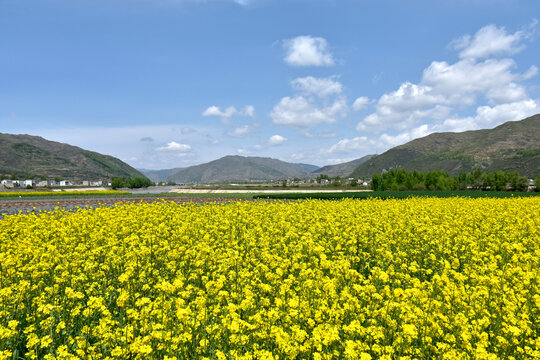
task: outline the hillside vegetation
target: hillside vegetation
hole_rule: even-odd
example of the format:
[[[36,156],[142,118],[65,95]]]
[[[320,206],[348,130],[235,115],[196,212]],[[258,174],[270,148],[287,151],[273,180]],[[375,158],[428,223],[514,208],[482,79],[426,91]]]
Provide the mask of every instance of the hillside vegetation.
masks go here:
[[[41,137],[28,135],[17,135],[0,133],[0,174],[7,174],[22,177],[29,176],[33,177],[42,176],[49,178],[89,179],[108,178],[115,176],[128,177],[145,177],[140,172],[117,158],[82,149],[78,147],[62,143],[47,140]]]
[[[374,157],[359,166],[353,171],[352,175],[357,177],[368,176],[394,168],[403,168],[410,171],[414,170],[423,171],[440,170],[455,175],[463,171],[468,172],[478,167],[484,171],[516,171],[520,174],[531,177],[540,174],[540,113],[524,120],[507,122],[495,128],[457,133],[435,133],[393,148],[380,155]]]
[[[307,168],[305,164],[294,164],[270,158],[256,157],[230,156],[225,157],[203,164],[189,167],[181,170],[173,175],[169,176],[166,180],[178,183],[214,183],[232,181],[251,181],[277,179],[285,177],[302,175],[307,174],[313,170],[308,166]]]

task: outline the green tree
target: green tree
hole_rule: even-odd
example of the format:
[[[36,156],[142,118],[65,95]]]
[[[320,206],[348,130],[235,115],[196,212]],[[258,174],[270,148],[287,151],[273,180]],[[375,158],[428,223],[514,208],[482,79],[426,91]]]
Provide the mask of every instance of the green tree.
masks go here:
[[[121,177],[113,177],[111,183],[112,190],[113,189],[117,189],[123,187],[124,187],[124,185],[125,179]]]
[[[377,173],[376,173],[374,174],[373,174],[371,182],[371,189],[375,191],[381,191],[385,190],[383,186],[382,176]]]
[[[318,182],[319,184],[323,181],[321,180],[328,180],[332,179],[327,175],[325,174],[321,174],[316,177],[317,184]]]
[[[461,171],[456,178],[456,187],[461,190],[465,190],[469,184],[467,173],[465,171]]]

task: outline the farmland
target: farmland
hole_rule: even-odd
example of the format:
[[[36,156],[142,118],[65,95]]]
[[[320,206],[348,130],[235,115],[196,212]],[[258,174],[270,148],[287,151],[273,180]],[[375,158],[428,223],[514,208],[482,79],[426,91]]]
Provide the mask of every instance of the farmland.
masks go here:
[[[235,202],[199,204],[164,201],[66,211],[59,210],[26,215],[6,215],[0,224],[0,358],[89,359],[361,359],[527,359],[540,357],[540,290],[540,198],[417,198],[402,199],[345,199],[338,201],[307,200],[299,202]]]
[[[423,191],[415,190],[413,191],[380,191],[358,192],[350,192],[318,193],[314,192],[310,193],[301,193],[293,191],[279,194],[263,194],[255,195],[254,198],[261,199],[287,199],[291,200],[308,199],[337,200],[346,198],[361,199],[405,199],[413,197],[425,197],[448,198],[455,197],[478,198],[500,198],[523,197],[531,197],[540,196],[540,192],[518,192],[496,191],[466,191],[462,190],[448,191]]]

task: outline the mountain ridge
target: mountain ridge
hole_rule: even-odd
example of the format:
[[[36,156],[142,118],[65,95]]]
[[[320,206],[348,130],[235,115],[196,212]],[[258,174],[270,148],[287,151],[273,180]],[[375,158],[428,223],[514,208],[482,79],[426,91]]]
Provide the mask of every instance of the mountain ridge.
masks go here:
[[[303,175],[309,174],[309,168],[315,165],[303,164],[294,164],[271,158],[263,157],[247,157],[235,155],[228,155],[221,158],[205,163],[185,168],[165,179],[171,181],[178,183],[215,183],[231,181],[263,181]]]
[[[110,155],[105,155],[68,144],[48,140],[38,136],[23,134],[12,134],[0,133],[0,173],[21,176],[33,175],[38,177],[43,176],[47,178],[92,179],[110,178],[115,176],[122,177],[145,177],[142,173],[120,160]]]
[[[327,165],[320,168],[312,172],[312,174],[325,174],[332,177],[340,176],[341,177],[346,177],[350,175],[357,167],[369,160],[376,155],[366,155],[362,157],[348,162],[331,165]]]
[[[352,172],[352,176],[369,176],[393,168],[403,168],[409,171],[416,170],[420,171],[441,170],[456,176],[461,171],[470,171],[476,168],[480,168],[484,171],[517,171],[524,176],[534,176],[540,173],[540,113],[522,120],[509,121],[491,129],[472,130],[463,132],[453,132],[433,133],[424,137],[413,140],[405,144],[394,147],[360,165]]]

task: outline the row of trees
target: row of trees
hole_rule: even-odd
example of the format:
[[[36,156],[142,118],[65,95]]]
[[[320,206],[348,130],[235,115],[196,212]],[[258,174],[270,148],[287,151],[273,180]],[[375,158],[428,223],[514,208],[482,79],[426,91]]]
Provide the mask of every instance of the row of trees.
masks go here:
[[[392,169],[382,174],[374,174],[371,183],[371,188],[376,191],[391,190],[460,190],[471,189],[475,190],[520,191],[526,191],[530,182],[527,177],[521,176],[516,172],[497,171],[493,172],[482,172],[479,168],[468,173],[463,171],[455,177],[448,173],[438,170],[430,171],[421,173],[417,171],[409,172],[404,169]],[[534,184],[540,184],[540,178],[536,178]]]
[[[129,178],[121,177],[113,177],[111,183],[112,189],[123,188],[139,188],[146,187],[154,185],[152,181],[146,178],[140,177]]]

